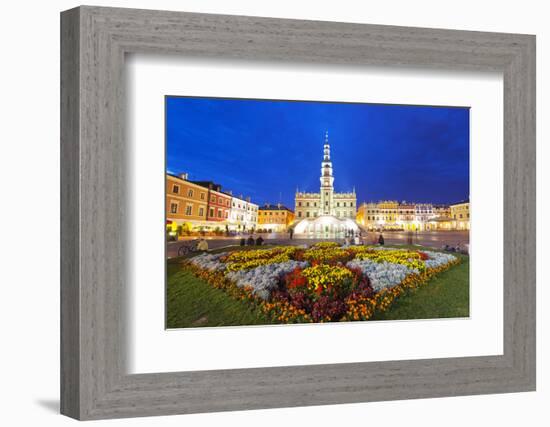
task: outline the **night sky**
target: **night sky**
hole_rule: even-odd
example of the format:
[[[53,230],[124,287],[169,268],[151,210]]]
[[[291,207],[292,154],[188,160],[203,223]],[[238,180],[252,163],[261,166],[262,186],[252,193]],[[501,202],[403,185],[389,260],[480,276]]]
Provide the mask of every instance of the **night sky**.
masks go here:
[[[358,204],[366,201],[393,200],[415,202],[452,203],[469,197],[469,108],[366,104],[204,98],[166,97],[166,130],[167,172],[177,174],[187,171],[190,180],[210,180],[222,185],[224,191],[232,190],[234,195],[250,196],[253,202],[260,204],[280,202],[294,210],[294,195],[297,188],[301,191],[318,192],[324,134],[328,129],[335,180],[334,185],[336,192],[351,191],[355,185]]]

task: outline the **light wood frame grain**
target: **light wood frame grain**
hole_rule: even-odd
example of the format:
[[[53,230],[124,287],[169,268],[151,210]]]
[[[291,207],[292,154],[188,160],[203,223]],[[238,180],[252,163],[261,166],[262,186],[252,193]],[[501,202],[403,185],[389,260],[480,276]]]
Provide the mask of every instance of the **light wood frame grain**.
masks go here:
[[[61,412],[79,420],[251,409],[493,393],[535,390],[535,36],[477,32],[156,11],[92,7],[84,6],[61,13]],[[408,66],[456,70],[487,70],[504,72],[504,355],[496,356],[435,359],[132,375],[126,374],[125,293],[126,280],[125,239],[125,194],[126,184],[124,106],[125,99],[124,68],[125,54],[146,52],[203,57],[255,59],[327,64]]]

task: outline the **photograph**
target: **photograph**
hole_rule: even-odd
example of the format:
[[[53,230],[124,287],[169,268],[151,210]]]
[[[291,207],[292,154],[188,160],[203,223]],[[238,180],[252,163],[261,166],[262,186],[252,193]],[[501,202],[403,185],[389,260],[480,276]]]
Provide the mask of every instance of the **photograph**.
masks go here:
[[[174,96],[165,96],[166,196],[166,329],[207,327],[470,317],[469,242],[470,222],[469,179],[470,109],[466,106],[440,106]]]

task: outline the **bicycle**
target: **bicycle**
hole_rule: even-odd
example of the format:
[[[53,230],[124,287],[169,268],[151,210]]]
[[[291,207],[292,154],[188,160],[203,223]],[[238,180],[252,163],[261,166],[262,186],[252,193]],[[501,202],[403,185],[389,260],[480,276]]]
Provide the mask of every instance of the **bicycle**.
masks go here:
[[[184,244],[179,247],[178,250],[178,255],[179,257],[188,255],[189,254],[197,251],[198,242],[200,242],[198,240],[194,240],[189,243]]]

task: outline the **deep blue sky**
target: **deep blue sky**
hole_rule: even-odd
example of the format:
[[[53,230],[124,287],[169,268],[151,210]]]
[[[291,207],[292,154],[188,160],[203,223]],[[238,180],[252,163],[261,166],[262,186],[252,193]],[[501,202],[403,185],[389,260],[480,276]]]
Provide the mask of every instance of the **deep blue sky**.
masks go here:
[[[452,203],[469,197],[469,109],[440,107],[372,104],[362,104],[204,98],[166,97],[166,129],[167,171],[173,173],[188,172],[190,180],[211,180],[221,184],[224,190],[233,190],[233,194],[249,195],[258,204],[282,202],[293,210],[296,187],[303,191],[319,192],[320,169],[325,130],[329,132],[336,191],[351,191],[355,185],[359,204],[365,201],[393,200],[417,202]]]

